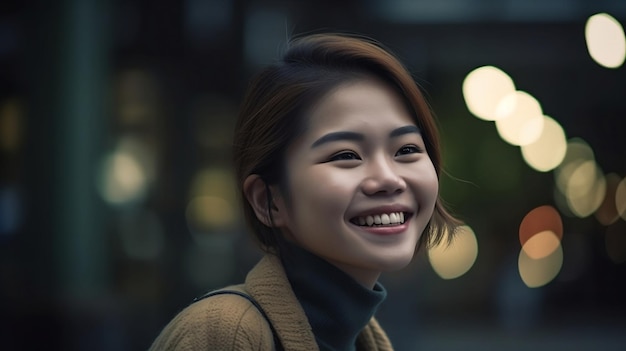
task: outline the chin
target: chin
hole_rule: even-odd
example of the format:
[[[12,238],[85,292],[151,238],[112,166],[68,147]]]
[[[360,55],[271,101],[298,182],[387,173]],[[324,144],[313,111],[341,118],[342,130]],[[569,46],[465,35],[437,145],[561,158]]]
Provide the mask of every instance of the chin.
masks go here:
[[[415,255],[404,255],[397,257],[390,257],[382,258],[379,262],[378,266],[382,272],[391,272],[403,269],[410,264],[414,256]]]

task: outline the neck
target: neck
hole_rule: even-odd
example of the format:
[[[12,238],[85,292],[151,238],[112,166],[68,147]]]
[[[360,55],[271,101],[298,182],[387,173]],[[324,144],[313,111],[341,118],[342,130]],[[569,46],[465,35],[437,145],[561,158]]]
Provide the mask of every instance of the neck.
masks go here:
[[[369,322],[386,295],[384,288],[378,284],[372,275],[363,275],[364,280],[354,279],[356,272],[349,273],[337,266],[329,263],[325,260],[293,244],[285,243],[280,255],[289,280],[296,295],[305,312],[321,350],[354,350],[357,337],[363,329]]]
[[[369,289],[373,289],[378,281],[381,273],[377,271],[374,271],[366,269],[362,269],[356,268],[352,266],[339,263],[334,263],[327,261],[328,262],[354,279],[354,280],[360,284],[364,287]]]

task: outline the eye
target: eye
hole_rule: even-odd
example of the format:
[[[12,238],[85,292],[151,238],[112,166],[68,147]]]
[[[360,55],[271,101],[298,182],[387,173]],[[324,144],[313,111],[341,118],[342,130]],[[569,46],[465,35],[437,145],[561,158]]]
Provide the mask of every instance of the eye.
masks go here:
[[[360,156],[355,153],[356,152],[350,151],[342,151],[330,157],[328,161],[330,162],[335,161],[346,161],[357,160],[361,160]]]
[[[415,145],[406,145],[402,147],[397,151],[396,156],[400,156],[418,153],[422,153],[423,152],[421,148]]]

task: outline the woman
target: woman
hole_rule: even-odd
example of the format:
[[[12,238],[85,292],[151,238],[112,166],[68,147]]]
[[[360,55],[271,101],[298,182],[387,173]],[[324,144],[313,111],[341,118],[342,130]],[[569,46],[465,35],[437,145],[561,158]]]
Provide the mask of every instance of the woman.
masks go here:
[[[442,206],[438,193],[438,180],[441,164],[436,126],[426,101],[409,73],[395,57],[372,40],[339,35],[320,34],[293,40],[281,60],[263,71],[250,85],[236,127],[234,141],[234,160],[247,222],[266,255],[249,273],[244,284],[231,287],[191,304],[166,327],[153,345],[153,349],[205,350],[392,350],[391,344],[373,315],[387,293],[377,281],[382,272],[399,269],[407,265],[419,247],[441,241],[446,232],[452,233],[458,223]]]

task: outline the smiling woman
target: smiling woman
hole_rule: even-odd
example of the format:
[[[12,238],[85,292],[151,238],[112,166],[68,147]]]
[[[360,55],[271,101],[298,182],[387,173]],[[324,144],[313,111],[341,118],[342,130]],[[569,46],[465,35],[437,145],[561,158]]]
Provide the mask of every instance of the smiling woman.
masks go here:
[[[246,219],[266,256],[248,273],[245,283],[214,292],[183,310],[163,331],[153,345],[153,349],[206,350],[392,350],[391,343],[373,316],[387,293],[378,280],[381,273],[402,268],[408,264],[419,247],[440,242],[446,233],[452,233],[459,224],[442,206],[438,193],[441,160],[435,122],[421,92],[403,65],[377,42],[363,38],[323,34],[293,40],[280,61],[261,72],[249,87],[235,131],[234,158]]]

